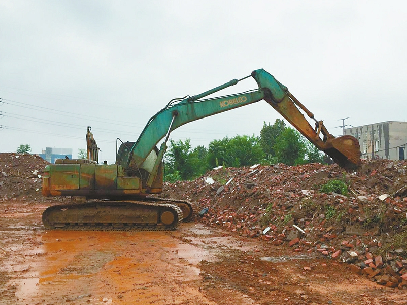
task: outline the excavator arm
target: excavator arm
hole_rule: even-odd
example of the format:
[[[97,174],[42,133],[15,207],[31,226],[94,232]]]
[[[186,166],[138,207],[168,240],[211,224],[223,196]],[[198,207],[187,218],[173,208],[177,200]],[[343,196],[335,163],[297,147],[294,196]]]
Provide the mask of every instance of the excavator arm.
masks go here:
[[[314,115],[291,94],[286,87],[279,82],[270,74],[262,69],[252,71],[251,76],[255,79],[259,89],[248,92],[206,99],[202,98],[236,84],[247,77],[240,80],[234,79],[220,86],[195,96],[171,101],[168,105],[158,112],[151,118],[136,142],[131,145],[125,144],[120,147],[117,157],[117,161],[123,168],[135,170],[143,167],[146,160],[151,154],[159,141],[166,137],[154,158],[153,165],[148,169],[149,175],[146,184],[150,187],[156,177],[165,151],[167,147],[166,143],[171,131],[187,123],[229,110],[264,100],[268,103],[277,111],[294,127],[319,149],[323,151],[342,167],[347,168],[357,168],[360,164],[360,151],[358,141],[349,135],[336,138],[327,131],[322,121],[315,120]],[[316,124],[314,129],[299,109],[306,113]]]

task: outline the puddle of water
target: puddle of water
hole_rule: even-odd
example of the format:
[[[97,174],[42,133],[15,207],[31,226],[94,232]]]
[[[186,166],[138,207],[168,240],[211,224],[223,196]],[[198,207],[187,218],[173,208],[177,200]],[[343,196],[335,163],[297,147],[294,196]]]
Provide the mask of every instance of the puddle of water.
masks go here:
[[[16,297],[21,300],[22,299],[28,299],[32,298],[32,296],[36,294],[38,290],[39,280],[39,278],[35,277],[31,278],[27,278],[16,280],[17,291],[16,292]]]
[[[209,235],[213,234],[213,231],[210,230],[201,224],[196,224],[193,226],[189,227],[183,226],[188,229],[188,231],[194,234],[201,235]]]
[[[175,248],[179,257],[188,261],[189,263],[193,265],[197,265],[200,261],[205,260],[210,261],[214,261],[214,256],[212,252],[212,254],[208,251],[204,249],[196,247],[196,246],[184,243],[179,243]]]
[[[23,258],[30,260],[30,267],[20,262],[9,267],[14,271],[15,267],[26,268],[23,278],[13,280],[18,291],[15,295],[21,300],[26,300],[61,294],[58,288],[70,286],[80,295],[92,290],[92,295],[98,296],[109,291],[120,291],[125,299],[136,296],[143,297],[148,301],[152,292],[159,294],[162,289],[151,284],[168,280],[172,277],[177,284],[171,288],[176,290],[183,296],[182,285],[187,282],[199,279],[200,270],[197,265],[203,260],[210,261],[216,260],[217,246],[217,241],[212,240],[211,231],[200,225],[192,225],[185,228],[187,239],[191,235],[198,240],[200,235],[201,242],[209,239],[211,247],[207,247],[206,243],[196,245],[173,237],[178,234],[173,232],[111,232],[89,231],[46,231],[38,232],[35,239],[42,244],[37,248],[25,249],[18,245],[12,245]],[[138,296],[139,291],[134,291],[135,283],[143,286],[152,285],[147,291],[141,290],[146,295]],[[34,256],[39,257],[33,261]],[[109,289],[105,290],[108,283]]]
[[[206,248],[214,248],[231,249],[245,251],[249,251],[257,248],[257,244],[248,242],[244,243],[238,241],[232,237],[204,237],[206,238],[198,237],[193,237],[189,236],[187,238],[192,244],[202,246]]]
[[[293,256],[289,256],[271,257],[261,257],[260,260],[270,262],[277,263],[289,261],[294,260],[303,260],[314,259],[314,257],[307,255],[302,254],[302,255]]]

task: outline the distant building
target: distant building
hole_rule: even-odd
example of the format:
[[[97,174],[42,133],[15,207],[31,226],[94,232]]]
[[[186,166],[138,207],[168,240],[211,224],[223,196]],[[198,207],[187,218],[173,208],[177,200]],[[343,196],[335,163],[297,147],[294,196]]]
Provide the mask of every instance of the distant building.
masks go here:
[[[67,157],[72,160],[72,148],[58,148],[46,147],[46,149],[41,151],[43,153],[38,155],[43,158],[45,160],[50,163],[55,163],[56,158],[57,159],[64,159]]]
[[[388,121],[388,122],[377,123],[373,124],[349,128],[344,129],[344,135],[351,135],[358,139],[362,155],[362,159],[378,159],[401,160],[407,159],[406,151],[407,141],[407,122]]]

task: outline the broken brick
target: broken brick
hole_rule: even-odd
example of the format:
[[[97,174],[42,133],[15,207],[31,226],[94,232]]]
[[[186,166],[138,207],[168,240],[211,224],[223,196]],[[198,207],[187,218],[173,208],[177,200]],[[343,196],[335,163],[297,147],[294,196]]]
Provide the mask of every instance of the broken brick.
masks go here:
[[[379,267],[383,265],[383,261],[382,256],[378,255],[380,256],[376,256],[375,259],[375,264],[378,268]]]
[[[296,238],[292,239],[289,243],[289,245],[290,247],[298,243],[299,242],[299,238]]]
[[[375,277],[376,275],[380,273],[380,271],[378,270],[373,270],[373,268],[369,267],[362,269],[362,273],[363,273],[370,277],[371,278]]]
[[[331,257],[333,258],[337,258],[342,254],[342,250],[337,250],[337,251],[333,253]]]
[[[362,273],[362,269],[360,267],[353,264],[350,264],[350,267],[351,271],[357,274],[361,274]]]

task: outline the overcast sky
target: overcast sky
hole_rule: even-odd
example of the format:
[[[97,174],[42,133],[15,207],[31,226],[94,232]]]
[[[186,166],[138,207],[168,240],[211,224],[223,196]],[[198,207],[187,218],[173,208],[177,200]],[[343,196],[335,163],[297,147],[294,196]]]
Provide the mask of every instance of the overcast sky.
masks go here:
[[[15,152],[19,144],[30,144],[33,153],[39,153],[47,147],[73,148],[75,158],[79,148],[86,148],[85,135],[87,126],[91,126],[95,138],[102,151],[99,159],[114,163],[116,139],[135,141],[151,116],[161,109],[173,98],[198,94],[231,80],[249,75],[253,69],[263,68],[272,74],[289,89],[292,94],[314,113],[316,118],[323,121],[331,134],[340,135],[343,117],[347,125],[358,126],[387,121],[406,121],[407,81],[407,1],[270,1],[217,0],[195,1],[39,1],[0,0],[0,126],[0,152]],[[191,139],[192,146],[208,145],[211,140],[240,135],[259,135],[263,122],[272,123],[281,116],[262,100],[257,103],[185,125],[173,132],[171,139]],[[257,88],[256,82],[250,78],[224,93],[235,93]]]

